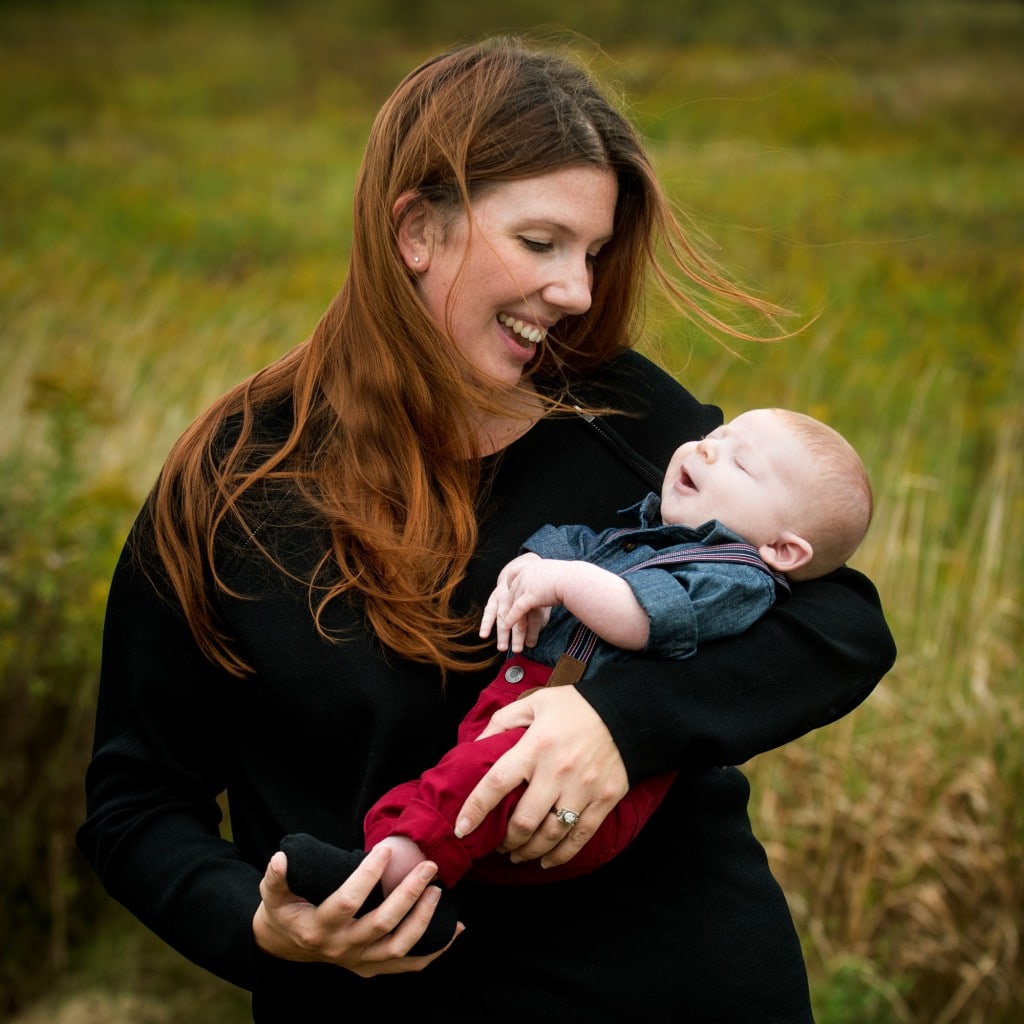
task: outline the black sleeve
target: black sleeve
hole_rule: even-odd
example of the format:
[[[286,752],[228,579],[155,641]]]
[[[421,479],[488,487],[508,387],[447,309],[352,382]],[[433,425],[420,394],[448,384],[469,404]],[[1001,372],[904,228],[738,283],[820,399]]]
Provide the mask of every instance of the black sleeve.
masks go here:
[[[840,718],[863,701],[895,661],[895,647],[873,586],[862,574],[844,568],[823,579],[798,585],[789,599],[781,603],[741,636],[704,645],[685,663],[639,659],[606,666],[577,685],[606,722],[618,746],[632,781],[689,765],[735,765]]]
[[[135,565],[126,549],[114,573],[107,609],[93,756],[86,776],[87,818],[78,833],[78,845],[109,893],[179,952],[227,980],[250,990],[256,984],[258,955],[250,925],[259,901],[260,871],[242,860],[236,847],[220,837],[218,794],[225,788],[229,681],[199,652],[181,612],[156,591],[147,575]]]

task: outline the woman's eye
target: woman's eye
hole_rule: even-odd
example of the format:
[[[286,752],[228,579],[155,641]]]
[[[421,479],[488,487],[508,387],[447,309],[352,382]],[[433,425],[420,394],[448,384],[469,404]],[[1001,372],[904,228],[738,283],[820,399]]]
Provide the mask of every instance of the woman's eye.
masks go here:
[[[527,249],[533,252],[549,252],[553,247],[552,243],[529,238],[521,235],[520,240]]]

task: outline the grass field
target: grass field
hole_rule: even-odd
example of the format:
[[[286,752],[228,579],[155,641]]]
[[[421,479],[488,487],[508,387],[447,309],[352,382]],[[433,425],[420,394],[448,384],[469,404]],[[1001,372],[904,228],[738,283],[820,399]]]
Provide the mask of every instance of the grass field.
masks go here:
[[[754,821],[792,904],[808,956],[819,1024],[1009,1024],[1024,1017],[1024,889],[1022,601],[1024,543],[1024,4],[1010,0],[705,5],[567,2],[558,21],[600,35],[605,52],[589,54],[600,74],[622,86],[672,195],[716,245],[718,259],[809,322],[792,341],[729,351],[654,311],[647,345],[694,391],[732,414],[753,404],[795,406],[834,422],[864,453],[877,493],[876,522],[854,563],[878,583],[901,653],[896,667],[869,702],[844,721],[751,763]],[[95,687],[99,629],[107,580],[123,534],[175,435],[219,392],[307,335],[344,277],[351,185],[374,109],[408,67],[443,44],[511,23],[449,4],[324,4],[106,2],[85,5],[0,5],[0,690],[0,802],[10,843],[0,856],[0,901],[12,908],[0,965],[0,1014],[30,1021],[245,1021],[245,999],[182,962],[103,902],[72,849]],[[536,3],[516,7],[521,19],[552,20]]]

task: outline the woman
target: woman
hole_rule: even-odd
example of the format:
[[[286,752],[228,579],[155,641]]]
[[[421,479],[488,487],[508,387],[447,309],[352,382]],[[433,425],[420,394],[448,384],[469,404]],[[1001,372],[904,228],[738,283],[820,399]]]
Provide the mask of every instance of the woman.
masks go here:
[[[573,63],[496,39],[430,60],[401,83],[375,120],[355,191],[354,237],[348,280],[309,340],[220,399],[175,446],[117,567],[109,600],[95,748],[87,782],[90,809],[79,842],[111,893],[183,954],[253,993],[254,1020],[278,1022],[345,1016],[372,999],[387,1020],[436,1006],[450,1019],[722,1020],[810,1021],[805,972],[789,912],[746,818],[747,781],[732,765],[835,719],[862,701],[892,662],[893,648],[871,584],[847,568],[807,585],[741,638],[708,647],[684,665],[641,658],[599,672],[581,685],[534,693],[494,726],[530,728],[466,804],[467,829],[505,792],[528,781],[504,847],[517,859],[569,860],[633,781],[676,770],[678,782],[631,849],[588,878],[523,890],[463,882],[460,934],[439,954],[406,956],[429,924],[438,896],[431,863],[419,864],[375,910],[368,901],[388,854],[378,849],[318,908],[291,895],[280,837],[301,831],[345,849],[360,845],[362,815],[382,792],[434,762],[493,670],[493,652],[474,641],[475,616],[521,540],[545,521],[606,526],[609,510],[628,507],[649,489],[644,464],[664,465],[677,444],[710,431],[722,417],[630,349],[647,272],[664,280],[653,255],[661,243],[689,287],[672,289],[683,309],[712,327],[724,326],[691,295],[773,311],[730,284],[693,250],[673,222],[635,131]],[[220,837],[219,793],[230,799],[232,839]],[[576,811],[575,828],[552,811]]]

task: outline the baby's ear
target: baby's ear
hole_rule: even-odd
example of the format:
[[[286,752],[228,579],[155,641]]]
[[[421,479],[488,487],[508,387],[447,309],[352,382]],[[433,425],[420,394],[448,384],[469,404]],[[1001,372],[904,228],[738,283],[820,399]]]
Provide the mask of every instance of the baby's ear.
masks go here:
[[[758,551],[763,560],[772,568],[779,572],[789,574],[809,563],[813,556],[813,548],[809,541],[790,531],[784,531],[774,541],[761,546]]]

